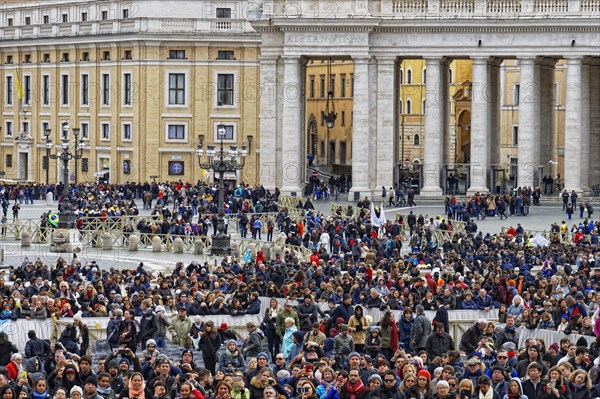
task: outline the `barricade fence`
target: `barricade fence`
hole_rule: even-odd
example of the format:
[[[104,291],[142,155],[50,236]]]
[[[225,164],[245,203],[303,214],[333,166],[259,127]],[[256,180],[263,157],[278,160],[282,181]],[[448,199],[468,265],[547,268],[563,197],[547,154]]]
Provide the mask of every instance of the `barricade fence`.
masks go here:
[[[65,328],[73,323],[73,319],[67,318],[56,320],[51,319],[43,320],[28,320],[6,321],[0,325],[0,331],[6,332],[11,342],[16,345],[20,352],[24,352],[28,331],[34,330],[39,338],[48,339],[54,342]],[[450,334],[453,338],[457,347],[464,332],[477,320],[483,318],[492,321],[497,320],[497,310],[492,310],[488,312],[467,310],[453,310],[449,312],[450,326]],[[247,338],[246,323],[251,321],[259,325],[262,321],[266,310],[269,305],[269,297],[261,297],[261,310],[259,314],[255,315],[234,316],[228,315],[219,315],[201,316],[203,321],[211,320],[217,325],[227,323],[240,337]],[[90,349],[95,341],[106,339],[106,329],[109,319],[108,317],[83,318],[84,324],[88,327],[90,338]],[[384,312],[378,309],[365,309],[365,314],[371,317],[373,325],[378,323]],[[321,310],[327,310],[327,303],[317,303]],[[398,321],[403,312],[392,310]],[[431,321],[434,317],[435,313],[426,311],[426,315]],[[286,300],[285,298],[277,298],[282,307]],[[296,305],[297,301],[289,301]]]

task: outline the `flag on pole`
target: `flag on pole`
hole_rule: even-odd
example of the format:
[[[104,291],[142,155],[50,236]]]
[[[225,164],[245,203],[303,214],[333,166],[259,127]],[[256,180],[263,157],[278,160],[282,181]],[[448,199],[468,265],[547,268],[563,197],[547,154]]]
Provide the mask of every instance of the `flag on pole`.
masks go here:
[[[24,94],[23,90],[19,76],[19,74],[17,71],[16,78],[16,87],[18,98],[20,102],[23,100]]]
[[[375,202],[371,201],[371,224],[376,227],[380,227],[386,223],[386,219],[385,214],[383,207],[383,203],[381,203],[381,207],[375,207],[374,203]]]
[[[207,171],[204,169],[203,168],[201,172],[202,178],[205,178],[207,174]]]
[[[48,213],[48,223],[52,225],[53,227],[57,227],[59,222],[59,214],[53,211]]]

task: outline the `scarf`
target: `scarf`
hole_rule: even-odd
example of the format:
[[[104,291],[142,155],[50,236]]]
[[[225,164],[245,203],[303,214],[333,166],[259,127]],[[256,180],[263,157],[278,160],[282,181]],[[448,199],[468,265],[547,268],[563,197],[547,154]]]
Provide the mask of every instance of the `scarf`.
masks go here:
[[[145,383],[143,380],[142,383],[141,387],[139,390],[135,390],[132,383],[130,377],[130,380],[128,386],[129,394],[129,398],[141,398],[145,396]]]
[[[395,353],[398,348],[398,344],[399,338],[398,329],[396,323],[391,323],[391,331],[390,348],[393,353]]]
[[[234,358],[239,356],[239,352],[238,349],[232,352],[228,349],[226,349],[225,354],[226,352],[226,356],[230,358]]]
[[[48,397],[48,393],[49,392],[45,391],[42,393],[38,393],[37,390],[34,389],[32,393],[32,395],[33,399],[44,399]]]
[[[572,384],[576,389],[580,389],[584,388],[586,384],[585,383],[579,384],[578,384],[574,382]]]
[[[109,386],[108,388],[104,388],[100,386],[97,386],[97,392],[101,395],[103,396],[108,395],[111,393],[111,387]]]
[[[348,382],[346,385],[346,389],[348,393],[348,397],[351,399],[356,399],[357,395],[363,392],[365,387],[361,380],[359,379],[357,384],[353,386]]]
[[[479,394],[479,399],[493,399],[493,389],[490,387],[486,393],[484,394],[480,389]]]

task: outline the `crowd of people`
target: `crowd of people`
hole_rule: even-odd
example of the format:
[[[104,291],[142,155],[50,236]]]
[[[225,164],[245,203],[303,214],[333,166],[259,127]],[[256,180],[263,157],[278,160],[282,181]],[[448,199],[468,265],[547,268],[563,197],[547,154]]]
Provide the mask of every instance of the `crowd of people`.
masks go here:
[[[600,396],[600,246],[587,234],[572,244],[551,241],[547,246],[531,246],[523,227],[494,235],[469,230],[453,232],[448,240],[436,243],[433,233],[436,229],[451,231],[452,222],[408,212],[375,227],[366,208],[355,213],[325,216],[307,207],[303,220],[277,220],[273,228],[280,239],[305,245],[313,250],[309,260],[300,260],[291,253],[269,258],[261,250],[242,258],[224,257],[215,265],[199,262],[177,263],[171,272],[150,273],[142,263],[134,270],[117,270],[100,261],[82,262],[75,254],[52,262],[25,259],[0,277],[0,319],[62,319],[70,321],[56,342],[49,342],[31,331],[22,353],[0,332],[0,393],[3,399],[67,399],[204,399],[312,398],[327,399],[592,399]],[[77,209],[106,208],[103,201],[137,201],[138,190],[90,190],[85,194],[73,193],[73,202],[84,201]],[[107,342],[112,349],[107,356],[91,357],[90,333],[86,324],[87,317],[108,317]],[[455,343],[450,333],[450,310],[473,310],[490,316],[478,320]],[[216,315],[255,315],[260,322],[244,322],[246,333],[243,339],[227,325],[214,323]],[[165,187],[164,202],[176,207],[181,197],[209,196],[210,192],[182,195],[183,185],[171,195]],[[276,202],[274,198],[241,188],[252,204]],[[548,343],[535,335],[538,330],[555,330],[562,339]],[[181,347],[181,356],[167,356],[167,344]],[[370,309],[377,309],[382,316],[373,320]],[[236,198],[236,188],[228,192],[228,201]],[[215,204],[207,197],[199,207]]]

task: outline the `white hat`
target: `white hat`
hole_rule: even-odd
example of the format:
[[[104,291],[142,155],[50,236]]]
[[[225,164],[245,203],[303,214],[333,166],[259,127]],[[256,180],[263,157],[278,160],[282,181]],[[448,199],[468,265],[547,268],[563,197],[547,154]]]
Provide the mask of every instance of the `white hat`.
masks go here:
[[[165,308],[161,305],[157,305],[159,306],[156,306],[155,311],[157,313],[161,312],[165,312]]]
[[[70,395],[71,397],[74,392],[78,392],[81,396],[83,396],[83,392],[82,388],[76,385],[72,387],[70,391]]]

